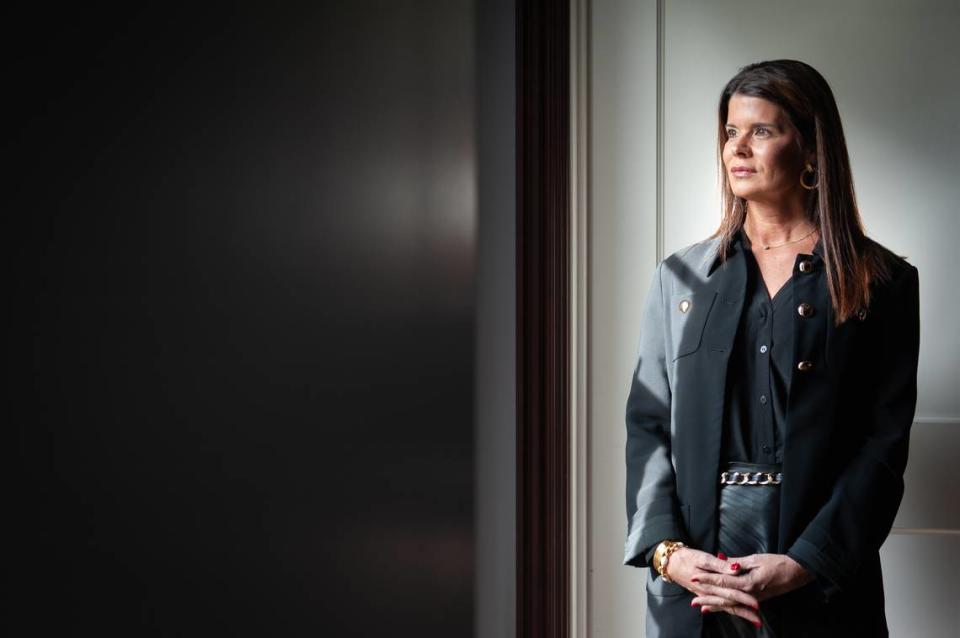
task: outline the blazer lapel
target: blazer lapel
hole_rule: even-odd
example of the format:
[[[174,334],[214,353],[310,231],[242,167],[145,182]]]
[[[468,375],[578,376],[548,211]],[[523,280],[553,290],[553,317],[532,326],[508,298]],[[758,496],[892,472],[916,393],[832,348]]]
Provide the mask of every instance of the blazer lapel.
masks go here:
[[[711,313],[706,324],[703,341],[706,351],[699,361],[703,368],[694,374],[699,380],[700,406],[700,421],[703,427],[698,429],[699,466],[695,477],[689,477],[698,483],[696,491],[700,496],[700,505],[706,507],[705,511],[712,512],[716,510],[717,491],[715,486],[718,482],[728,364],[739,324],[745,298],[747,273],[746,262],[742,247],[736,245],[735,249],[722,264],[717,257],[710,264],[706,272],[706,287],[716,292],[715,312]],[[716,544],[716,524],[695,531],[713,548]],[[713,516],[701,520],[714,522]]]
[[[729,353],[732,348],[743,306],[746,288],[746,261],[742,247],[735,243],[734,250],[723,263],[719,263],[719,257],[715,258],[708,271],[707,276],[708,285],[716,291],[718,296],[718,311],[716,319],[708,323],[706,341],[712,350],[716,352]]]

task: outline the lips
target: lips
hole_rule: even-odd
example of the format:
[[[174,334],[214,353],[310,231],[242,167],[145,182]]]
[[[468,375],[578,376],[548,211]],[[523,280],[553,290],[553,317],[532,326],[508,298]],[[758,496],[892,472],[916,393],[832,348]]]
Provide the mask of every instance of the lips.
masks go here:
[[[738,166],[733,168],[731,172],[737,175],[744,174],[751,174],[756,172],[755,170],[747,167]]]

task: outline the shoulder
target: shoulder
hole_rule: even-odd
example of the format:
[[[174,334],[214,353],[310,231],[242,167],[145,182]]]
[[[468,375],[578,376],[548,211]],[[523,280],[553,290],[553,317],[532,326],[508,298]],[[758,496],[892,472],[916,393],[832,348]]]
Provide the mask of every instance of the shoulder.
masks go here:
[[[889,248],[866,236],[863,256],[870,263],[871,279],[871,294],[882,296],[895,293],[899,290],[916,286],[919,274],[917,268],[908,261],[906,257],[897,254]]]
[[[716,258],[720,240],[717,236],[708,238],[686,246],[666,257],[657,268],[661,288],[666,295],[694,293],[704,289],[710,274],[710,270]]]
[[[884,245],[869,237],[864,237],[864,251],[865,255],[873,257],[882,261],[893,271],[899,273],[905,270],[911,269],[916,270],[914,266],[909,263],[906,256],[899,255]]]
[[[720,241],[718,237],[710,237],[686,246],[674,252],[662,260],[658,269],[661,279],[661,285],[667,290],[676,290],[680,288],[685,290],[694,289],[706,281],[710,269],[717,255],[717,249]]]
[[[719,242],[719,237],[710,237],[686,246],[668,256],[663,260],[664,264],[682,264],[689,267],[704,268],[709,267],[710,263],[715,255]]]

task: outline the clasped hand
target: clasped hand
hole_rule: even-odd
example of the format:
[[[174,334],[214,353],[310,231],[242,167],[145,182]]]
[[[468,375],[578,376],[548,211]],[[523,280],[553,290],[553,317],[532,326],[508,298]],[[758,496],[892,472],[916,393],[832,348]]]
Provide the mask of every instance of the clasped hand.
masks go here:
[[[667,570],[670,579],[695,594],[690,606],[700,607],[702,613],[721,611],[744,618],[760,628],[759,602],[774,597],[800,587],[813,580],[813,575],[791,558],[783,554],[757,554],[736,558],[718,557],[692,548],[682,547],[671,555]]]

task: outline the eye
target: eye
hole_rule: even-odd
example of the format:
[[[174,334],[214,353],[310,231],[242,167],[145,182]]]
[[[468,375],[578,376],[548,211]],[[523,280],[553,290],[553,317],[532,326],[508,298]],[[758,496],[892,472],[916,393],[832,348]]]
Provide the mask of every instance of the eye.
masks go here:
[[[764,127],[758,127],[755,131],[755,136],[760,137],[766,137],[770,134],[769,130]]]
[[[731,128],[729,128],[725,130],[728,137],[729,138],[733,138],[736,134],[736,130]]]

